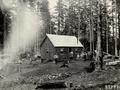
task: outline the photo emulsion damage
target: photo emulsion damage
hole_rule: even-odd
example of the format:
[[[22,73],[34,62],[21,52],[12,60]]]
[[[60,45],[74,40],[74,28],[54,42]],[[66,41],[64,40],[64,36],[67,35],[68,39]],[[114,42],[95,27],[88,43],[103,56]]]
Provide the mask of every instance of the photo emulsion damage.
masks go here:
[[[120,90],[120,0],[0,0],[0,90]]]

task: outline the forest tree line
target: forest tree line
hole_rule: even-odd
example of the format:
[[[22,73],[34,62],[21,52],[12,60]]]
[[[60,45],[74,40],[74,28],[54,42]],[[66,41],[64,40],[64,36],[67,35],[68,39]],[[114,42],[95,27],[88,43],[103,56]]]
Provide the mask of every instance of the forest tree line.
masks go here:
[[[120,8],[120,1],[118,0],[58,0],[55,9],[55,13],[51,14],[50,13],[49,8],[49,4],[48,0],[36,0],[38,1],[30,0],[22,0],[25,2],[29,2],[30,5],[35,8],[37,5],[37,11],[42,13],[41,14],[42,18],[44,22],[44,29],[42,30],[41,37],[45,37],[45,33],[57,34],[64,35],[73,35],[77,37],[82,43],[84,45],[84,49],[87,51],[92,51],[97,49],[98,43],[98,38],[100,38],[100,43],[99,43],[101,48],[104,52],[109,53],[115,55],[119,55],[120,53]],[[6,16],[4,24],[1,30],[5,29],[7,28],[3,28],[6,24],[8,29],[9,27],[10,21],[9,17],[10,17],[8,12],[4,11],[1,10],[1,18],[5,17]],[[4,16],[2,16],[2,13],[7,14]]]
[[[81,41],[84,46],[86,51],[92,51],[97,49],[98,43],[97,43],[99,35],[100,33],[101,49],[105,52],[114,55],[119,55],[120,49],[120,11],[119,9],[120,5],[120,1],[118,0],[58,0],[57,4],[55,8],[55,12],[52,16],[51,14],[51,24],[50,33],[58,34],[63,35],[73,35],[77,37]]]

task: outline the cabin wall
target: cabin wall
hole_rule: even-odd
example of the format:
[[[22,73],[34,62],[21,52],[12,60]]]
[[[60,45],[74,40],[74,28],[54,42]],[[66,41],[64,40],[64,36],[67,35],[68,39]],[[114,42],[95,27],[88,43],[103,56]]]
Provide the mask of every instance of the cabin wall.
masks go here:
[[[46,38],[42,45],[40,50],[41,56],[42,59],[49,60],[53,60],[53,57],[55,53],[55,48],[54,47],[48,38]]]
[[[60,48],[56,48],[56,52],[58,55],[60,60],[70,59],[69,58],[71,50],[74,54],[73,53],[73,58],[76,59],[77,58],[77,54],[81,54],[82,48],[72,47],[68,48],[70,47],[58,47]],[[63,52],[61,54],[61,49],[63,49]]]
[[[68,59],[68,48],[59,47],[59,49],[57,46],[56,51],[57,55],[58,54],[60,62],[62,60]],[[61,54],[61,49],[63,49],[63,52]]]
[[[59,58],[60,62],[62,60],[69,59],[70,58],[70,54],[71,50],[74,54],[73,56],[75,60],[77,56],[77,54],[80,54],[82,50],[82,48],[74,47],[54,47],[50,40],[48,39],[50,38],[46,38],[43,42],[43,43],[40,48],[42,49],[40,49],[41,57],[42,59],[49,60],[53,60],[54,59],[54,55],[57,54]],[[61,49],[63,49],[63,52],[61,52]]]

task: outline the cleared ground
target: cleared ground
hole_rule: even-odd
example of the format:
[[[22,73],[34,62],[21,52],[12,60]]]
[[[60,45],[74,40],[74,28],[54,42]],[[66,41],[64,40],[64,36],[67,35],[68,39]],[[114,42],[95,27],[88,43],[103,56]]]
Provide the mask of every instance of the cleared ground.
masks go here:
[[[1,90],[34,90],[37,85],[42,82],[53,80],[64,80],[64,81],[69,83],[72,82],[73,84],[73,88],[78,88],[78,89],[82,87],[83,89],[86,88],[86,89],[91,87],[96,87],[96,86],[101,88],[101,86],[106,85],[112,83],[112,84],[117,83],[119,83],[120,73],[119,66],[118,69],[116,69],[113,67],[106,67],[106,69],[101,71],[95,71],[91,73],[87,73],[85,70],[85,67],[88,67],[90,63],[90,61],[85,61],[81,60],[77,61],[74,61],[67,65],[70,67],[61,68],[59,67],[63,64],[62,63],[58,63],[57,65],[52,62],[44,63],[44,64],[37,60],[38,61],[33,61],[31,64],[29,61],[19,64],[10,64],[3,68],[0,72],[1,76],[3,76],[3,78],[0,83]],[[70,76],[66,77],[67,73]],[[91,89],[87,89],[89,90]],[[96,88],[95,90],[97,90]]]

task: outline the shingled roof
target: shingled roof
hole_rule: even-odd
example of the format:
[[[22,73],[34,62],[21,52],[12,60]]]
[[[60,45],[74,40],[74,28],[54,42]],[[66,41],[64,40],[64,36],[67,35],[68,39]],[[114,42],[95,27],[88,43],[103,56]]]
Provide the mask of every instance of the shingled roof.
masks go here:
[[[49,39],[55,48],[56,47],[83,47],[83,45],[79,42],[81,41],[77,40],[78,39],[74,36],[61,35],[47,34],[46,35]]]

